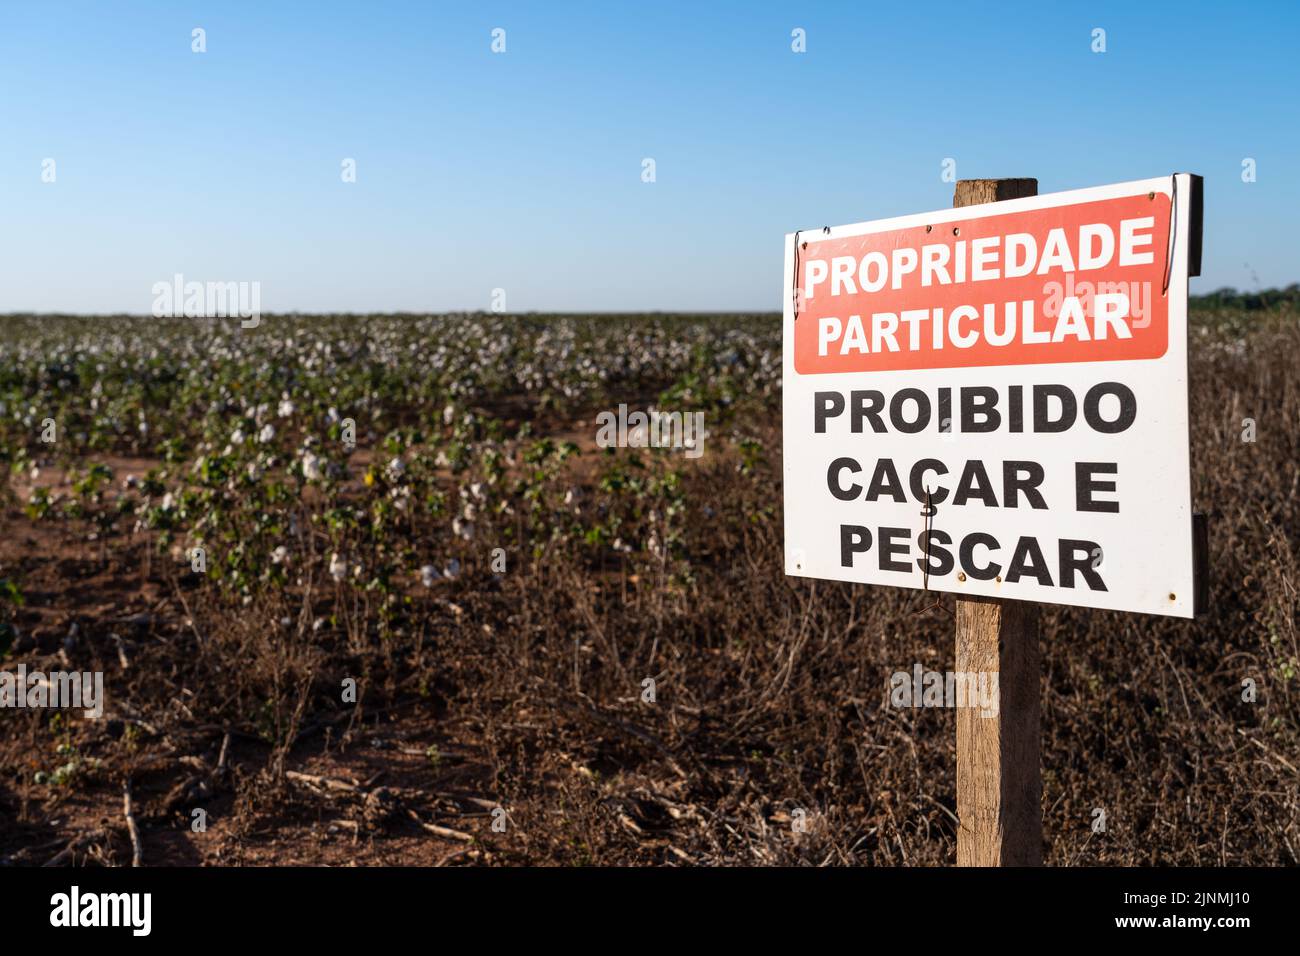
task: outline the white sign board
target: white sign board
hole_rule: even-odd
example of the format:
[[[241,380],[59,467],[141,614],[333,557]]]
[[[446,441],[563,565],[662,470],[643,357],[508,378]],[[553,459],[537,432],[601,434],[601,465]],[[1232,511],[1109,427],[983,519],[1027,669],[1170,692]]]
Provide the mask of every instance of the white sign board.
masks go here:
[[[1194,597],[1187,388],[1187,289],[1194,177],[1180,175],[790,234],[786,237],[783,401],[786,573],[804,577],[1191,617]]]

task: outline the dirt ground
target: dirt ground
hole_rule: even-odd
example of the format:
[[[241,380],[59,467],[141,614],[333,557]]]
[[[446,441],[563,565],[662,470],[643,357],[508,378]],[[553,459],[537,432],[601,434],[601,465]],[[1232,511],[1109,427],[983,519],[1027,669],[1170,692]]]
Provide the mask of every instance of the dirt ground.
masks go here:
[[[201,474],[197,464],[116,451],[33,460],[11,470],[0,510],[0,576],[22,588],[6,667],[103,671],[108,694],[103,720],[29,709],[0,711],[0,865],[124,865],[138,851],[144,865],[947,865],[956,858],[953,712],[891,708],[886,687],[894,671],[949,667],[953,652],[952,600],[931,594],[786,578],[781,565],[779,394],[769,360],[723,400],[697,391],[724,373],[684,374],[675,399],[709,405],[720,424],[705,457],[594,448],[593,406],[566,416],[503,400],[458,432],[407,444],[405,476],[385,476],[393,451],[363,441],[337,484],[302,484],[286,475],[274,489]],[[1045,606],[1041,626],[1044,857],[1049,865],[1296,865],[1300,858],[1300,575],[1300,381],[1294,371],[1300,331],[1290,321],[1192,350],[1194,501],[1210,515],[1211,611],[1196,622]],[[177,497],[179,513],[204,532],[217,573],[195,574],[184,559],[184,530],[154,524],[162,491],[129,484],[151,473]],[[405,410],[393,396],[401,422],[442,421],[440,394]],[[474,536],[456,535],[448,502],[468,509],[482,490]],[[434,451],[478,441],[469,471],[445,467]],[[269,553],[282,540],[294,561],[280,578]],[[331,551],[367,569],[333,578]],[[461,565],[422,584],[421,564]],[[388,503],[407,490],[422,507],[395,511]],[[92,464],[107,465],[108,484],[87,486]],[[1243,418],[1257,421],[1258,441],[1242,441]],[[506,464],[494,478],[483,463],[499,452]],[[52,497],[43,516],[32,511],[39,490]],[[508,572],[491,566],[497,545],[509,558]],[[715,343],[697,353],[737,362]],[[202,526],[203,507],[222,514],[218,526]],[[253,402],[276,402],[279,382]],[[231,575],[253,567],[242,590]],[[33,382],[49,374],[35,357]]]

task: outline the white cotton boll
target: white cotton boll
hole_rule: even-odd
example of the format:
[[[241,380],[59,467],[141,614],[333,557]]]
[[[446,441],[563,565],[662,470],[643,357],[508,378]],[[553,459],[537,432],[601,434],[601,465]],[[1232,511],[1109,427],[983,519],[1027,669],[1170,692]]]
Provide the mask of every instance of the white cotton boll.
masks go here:
[[[461,564],[458,559],[453,558],[446,567],[443,572],[444,577],[450,580],[458,577],[461,572]]]
[[[304,476],[307,480],[320,480],[323,476],[322,460],[312,452],[309,451],[304,453],[302,460],[302,469]]]
[[[387,469],[390,477],[394,480],[400,479],[405,474],[406,468],[405,464],[400,457],[395,457],[388,464]]]
[[[275,435],[275,431],[274,426],[269,423],[264,426],[259,434],[259,441],[264,444],[272,441]]]
[[[420,568],[420,575],[421,581],[424,587],[431,587],[433,584],[441,575],[437,568],[433,565],[425,565]]]
[[[278,417],[285,418],[292,416],[296,410],[293,402],[287,398],[283,398],[278,405]]]
[[[273,564],[280,565],[286,563],[288,556],[288,550],[286,546],[280,545],[273,550],[270,557]]]
[[[331,557],[329,567],[329,575],[337,582],[342,582],[346,575],[347,571],[347,564],[337,552],[334,552]]]

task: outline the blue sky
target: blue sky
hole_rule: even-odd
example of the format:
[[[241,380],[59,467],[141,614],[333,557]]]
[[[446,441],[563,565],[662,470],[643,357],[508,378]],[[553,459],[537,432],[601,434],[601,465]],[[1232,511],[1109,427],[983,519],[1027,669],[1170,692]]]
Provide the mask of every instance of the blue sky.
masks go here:
[[[149,312],[154,283],[181,272],[187,280],[259,281],[264,312],[489,309],[493,289],[504,289],[509,311],[778,310],[781,300],[782,236],[795,229],[926,211],[952,203],[940,164],[951,156],[960,178],[1036,175],[1042,193],[1189,170],[1206,179],[1205,270],[1193,292],[1229,285],[1250,289],[1300,280],[1295,228],[1300,216],[1300,4],[1021,4],[994,13],[975,3],[570,3],[22,2],[0,0],[0,311]],[[190,52],[193,28],[206,30],[207,53]],[[356,159],[357,182],[341,182],[342,159]],[[491,30],[506,30],[506,53],[491,52]],[[807,53],[790,50],[794,28],[806,30]],[[1257,182],[1242,182],[1242,160],[1256,160]],[[1106,53],[1090,50],[1096,27],[1106,29]],[[640,180],[646,157],[655,159],[656,182]],[[46,158],[55,159],[56,182],[40,180]]]

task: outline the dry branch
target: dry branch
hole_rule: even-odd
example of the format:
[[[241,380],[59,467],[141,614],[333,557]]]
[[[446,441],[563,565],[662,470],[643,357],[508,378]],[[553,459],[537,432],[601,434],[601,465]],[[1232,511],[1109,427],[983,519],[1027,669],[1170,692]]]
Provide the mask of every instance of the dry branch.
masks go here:
[[[123,787],[123,810],[132,846],[132,867],[142,867],[143,852],[139,829],[134,815],[130,782],[128,780]]]

